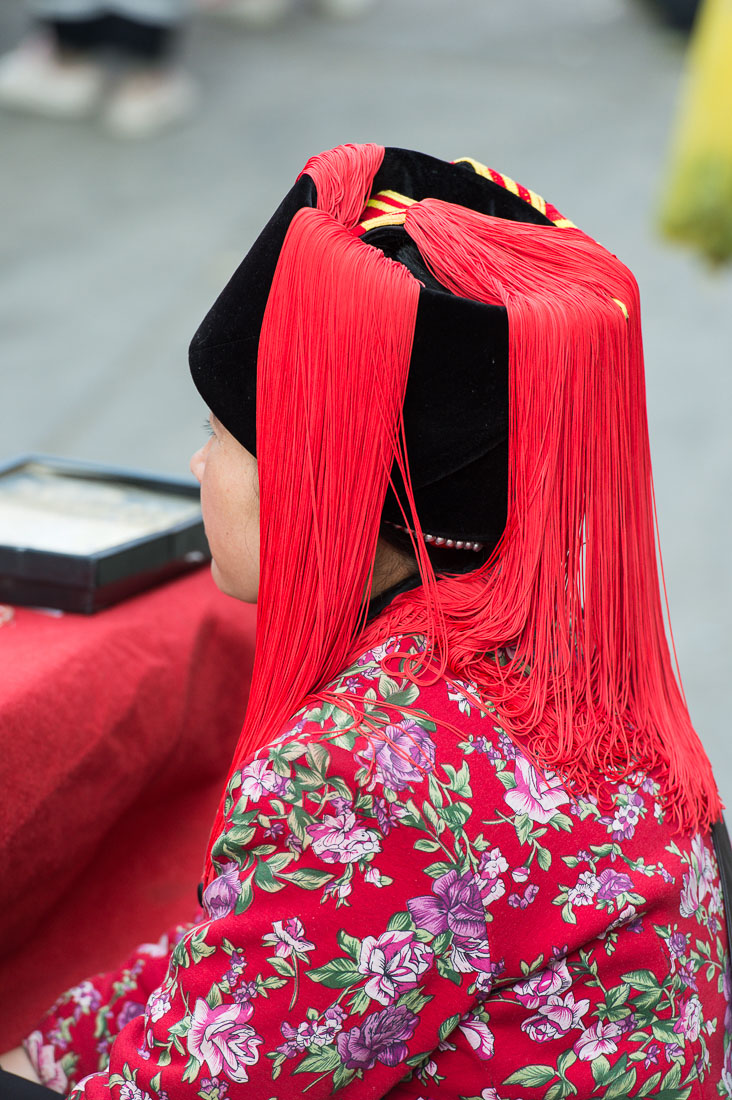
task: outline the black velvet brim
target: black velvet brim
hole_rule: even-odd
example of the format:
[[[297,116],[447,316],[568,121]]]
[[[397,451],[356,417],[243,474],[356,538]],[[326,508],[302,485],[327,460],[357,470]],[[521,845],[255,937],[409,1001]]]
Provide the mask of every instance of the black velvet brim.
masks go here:
[[[421,283],[404,413],[409,468],[423,530],[448,537],[495,542],[505,524],[507,484],[508,390],[508,324],[505,308],[454,296],[435,280],[416,247],[401,226],[371,230],[361,239],[407,266]],[[297,209],[317,204],[316,186],[310,177],[302,176],[284,199],[195,334],[190,349],[191,374],[204,400],[227,429],[256,456],[256,379],[259,336],[270,287],[287,229]],[[477,174],[469,164],[453,164],[406,150],[387,148],[372,191],[389,188],[415,199],[434,197],[494,216],[548,225],[548,219],[512,192]],[[401,523],[401,512],[392,492],[385,505],[385,517]],[[404,501],[403,487],[395,475],[397,495]]]

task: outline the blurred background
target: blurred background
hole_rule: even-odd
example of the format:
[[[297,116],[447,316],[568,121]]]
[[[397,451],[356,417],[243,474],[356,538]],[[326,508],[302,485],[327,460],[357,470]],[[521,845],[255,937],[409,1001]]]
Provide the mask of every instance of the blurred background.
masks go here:
[[[658,212],[687,39],[653,5],[627,0],[380,0],[349,20],[304,1],[258,29],[227,11],[194,10],[185,27],[177,63],[197,92],[186,118],[143,140],[113,134],[100,116],[64,121],[0,111],[0,379],[0,459],[34,451],[181,475],[202,439],[204,411],[187,377],[187,343],[207,309],[310,155],[345,141],[368,141],[414,148],[448,159],[470,155],[532,187],[626,262],[638,278],[643,303],[650,427],[666,578],[679,659],[692,715],[714,762],[724,797],[732,805],[732,770],[727,718],[732,708],[730,521],[732,374],[732,270],[711,268],[695,255],[665,243],[657,233]],[[28,28],[23,0],[5,0],[0,7],[0,53],[14,50]]]

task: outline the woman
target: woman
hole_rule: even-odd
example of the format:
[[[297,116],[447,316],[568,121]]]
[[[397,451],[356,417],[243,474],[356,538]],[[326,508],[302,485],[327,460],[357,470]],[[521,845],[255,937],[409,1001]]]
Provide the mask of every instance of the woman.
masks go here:
[[[126,1098],[322,1095],[475,1098],[653,1095],[682,1098],[731,1092],[724,909],[709,829],[721,812],[716,787],[672,673],[658,594],[637,290],[630,272],[535,194],[471,160],[450,164],[403,150],[347,145],[312,159],[200,328],[190,349],[193,378],[210,408],[212,437],[193,458],[218,585],[236,598],[259,601],[257,646],[250,704],[209,847],[200,918],[176,939],[142,949],[123,969],[66,993],[25,1045],[37,1073],[60,1092],[84,1078],[76,1096]]]

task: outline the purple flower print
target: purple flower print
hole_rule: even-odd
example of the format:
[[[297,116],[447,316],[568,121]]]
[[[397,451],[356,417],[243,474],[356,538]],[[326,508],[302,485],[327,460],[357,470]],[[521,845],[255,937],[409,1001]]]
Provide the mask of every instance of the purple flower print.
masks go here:
[[[539,891],[539,886],[535,884],[529,884],[522,895],[517,892],[511,893],[508,898],[508,904],[515,908],[522,909],[526,909],[535,899]]]
[[[126,1002],[117,1016],[117,1030],[120,1031],[132,1020],[137,1018],[145,1012],[145,1005],[134,1001]]]
[[[203,1078],[200,1083],[200,1089],[197,1095],[203,1100],[226,1100],[228,1093],[228,1083],[216,1077],[211,1079],[207,1078]]]
[[[340,1033],[337,1038],[337,1049],[345,1068],[356,1070],[370,1069],[378,1062],[393,1067],[404,1061],[408,1055],[407,1040],[412,1037],[418,1024],[418,1017],[405,1006],[387,1008],[367,1016],[362,1025]]]
[[[392,804],[380,797],[376,796],[373,804],[378,826],[384,836],[388,836],[392,829],[398,825],[398,818],[396,815]]]
[[[385,726],[384,731],[370,731],[366,747],[357,754],[359,761],[374,768],[374,778],[386,787],[396,791],[404,790],[409,784],[423,780],[434,769],[435,745],[429,733],[411,719],[405,719],[398,724]]]
[[[452,869],[432,882],[433,896],[423,896],[408,900],[408,909],[416,925],[436,935],[448,930],[463,938],[484,937],[486,920],[480,891],[473,872],[466,872],[460,876],[456,870]]]
[[[636,794],[631,796],[628,804],[617,808],[614,815],[609,824],[609,828],[615,841],[629,840],[633,837],[641,815],[641,808],[644,804],[642,798]]]
[[[78,1022],[83,1014],[92,1013],[98,1009],[101,1003],[101,995],[97,989],[87,979],[71,990],[70,995],[71,1000],[74,1005],[73,1018],[75,1022]]]
[[[644,1066],[647,1070],[652,1065],[657,1065],[660,1052],[659,1046],[654,1041],[647,1050],[644,1062]]]
[[[657,865],[658,871],[665,883],[672,883],[674,880],[674,876],[664,867],[663,863],[659,861]]]
[[[621,894],[632,890],[633,886],[632,880],[627,874],[618,872],[608,868],[602,871],[599,876],[599,881],[600,887],[598,893],[598,899],[608,901],[613,900]]]
[[[234,998],[237,1003],[242,1004],[248,1003],[256,997],[258,993],[256,981],[250,981],[240,984],[234,992]]]
[[[352,863],[379,851],[381,847],[377,832],[367,828],[361,820],[356,818],[352,808],[342,808],[336,815],[325,815],[322,821],[307,826],[306,831],[311,837],[313,850],[325,863]]]
[[[666,1043],[664,1046],[664,1053],[666,1060],[669,1064],[673,1062],[683,1060],[684,1054],[682,1046],[676,1043]]]
[[[247,1022],[254,1012],[251,1004],[224,1004],[212,1009],[202,997],[196,1001],[192,1024],[187,1037],[188,1053],[205,1064],[212,1074],[217,1075],[222,1071],[235,1082],[244,1083],[248,1080],[248,1067],[255,1064],[259,1058],[257,1046],[264,1041]]]
[[[420,942],[411,931],[389,931],[376,938],[368,935],[362,942],[358,966],[359,971],[370,978],[364,988],[368,996],[384,1005],[390,1005],[404,992],[417,986],[421,975],[431,966],[434,957],[431,949]]]
[[[687,936],[680,931],[676,931],[671,935],[667,941],[668,947],[672,958],[679,959],[685,955],[687,947]]]
[[[506,760],[514,760],[520,755],[520,751],[516,744],[512,741],[504,731],[499,732],[499,743]]]
[[[678,976],[682,983],[688,988],[698,991],[698,986],[695,974],[690,961],[686,961],[681,965],[678,972]]]
[[[234,862],[224,864],[215,879],[209,883],[204,892],[203,899],[203,904],[208,916],[214,919],[219,919],[229,914],[234,908],[239,897],[240,887],[239,868]]]

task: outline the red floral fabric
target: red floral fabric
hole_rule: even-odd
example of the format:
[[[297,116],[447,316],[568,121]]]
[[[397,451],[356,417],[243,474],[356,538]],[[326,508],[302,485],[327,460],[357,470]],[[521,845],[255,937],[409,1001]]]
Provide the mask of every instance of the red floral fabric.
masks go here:
[[[607,781],[603,801],[573,795],[558,775],[537,771],[502,730],[489,704],[477,707],[474,687],[453,679],[418,688],[403,673],[403,655],[423,647],[420,638],[399,638],[365,654],[331,686],[331,702],[313,702],[274,743],[257,753],[228,783],[225,827],[214,848],[217,876],[204,893],[204,911],[191,926],[142,949],[118,972],[82,983],[62,997],[25,1044],[43,1080],[62,1093],[76,1085],[75,1097],[141,1100],[287,1098],[305,1091],[314,1100],[339,1090],[348,1097],[436,1100],[656,1096],[669,1100],[732,1095],[730,991],[725,922],[717,865],[709,836],[674,836],[664,818],[656,778],[639,773],[622,783]],[[361,719],[353,720],[353,698],[358,697]]]

